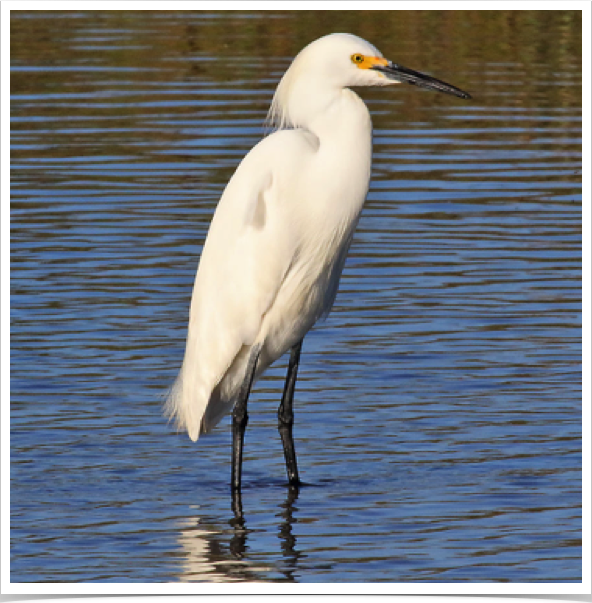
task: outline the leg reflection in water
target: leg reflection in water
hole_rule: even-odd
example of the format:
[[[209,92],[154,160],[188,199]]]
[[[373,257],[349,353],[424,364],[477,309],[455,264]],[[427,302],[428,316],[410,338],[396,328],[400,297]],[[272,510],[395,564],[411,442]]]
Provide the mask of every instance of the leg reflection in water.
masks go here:
[[[249,526],[249,521],[242,515],[242,509],[227,523],[201,514],[199,505],[192,508],[196,511],[181,520],[178,541],[181,551],[180,564],[175,575],[181,582],[228,582],[241,581],[295,582],[299,580],[298,563],[302,554],[296,550],[296,538],[293,533],[293,526],[298,520],[296,516],[299,510],[296,504],[300,489],[295,486],[289,486],[285,501],[278,505],[275,515],[277,519],[277,528],[268,518],[262,523],[276,533],[280,541],[281,559],[278,550],[269,550],[269,542],[275,542],[273,538],[262,538],[267,548],[260,550],[262,526]],[[235,507],[240,507],[240,496],[233,503],[233,512]]]
[[[281,549],[285,564],[275,568],[285,576],[281,581],[295,582],[296,578],[295,574],[301,553],[296,550],[296,538],[292,532],[293,524],[297,521],[294,517],[294,512],[298,510],[295,504],[299,495],[299,486],[289,485],[286,501],[280,505],[280,511],[276,516],[283,519],[278,528],[278,537],[281,542]],[[237,560],[244,560],[247,547],[247,540],[249,532],[243,512],[240,491],[233,492],[232,508],[234,516],[230,523],[234,529],[234,533],[230,541],[229,548],[233,558]]]
[[[296,581],[295,573],[297,569],[298,561],[302,554],[296,548],[296,538],[292,532],[292,527],[295,520],[293,515],[294,511],[298,511],[298,507],[294,506],[299,494],[299,490],[298,486],[290,486],[288,489],[288,495],[285,503],[281,505],[282,510],[279,515],[285,520],[279,526],[278,536],[281,541],[281,546],[282,554],[285,560],[285,565],[282,571],[285,575],[287,581],[292,582]]]

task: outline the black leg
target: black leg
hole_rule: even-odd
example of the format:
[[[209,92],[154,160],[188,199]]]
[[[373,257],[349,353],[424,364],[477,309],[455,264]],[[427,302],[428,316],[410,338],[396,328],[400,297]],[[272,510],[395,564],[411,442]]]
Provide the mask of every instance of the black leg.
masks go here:
[[[233,421],[232,428],[233,434],[232,457],[232,474],[231,485],[233,492],[233,506],[235,513],[242,517],[242,506],[240,500],[241,479],[242,471],[242,456],[245,430],[248,422],[247,403],[253,380],[261,348],[257,347],[252,350],[251,355],[248,362],[244,380],[236,403],[233,410]]]
[[[293,411],[293,399],[302,344],[302,340],[292,348],[290,358],[288,370],[281,403],[278,412],[278,426],[283,445],[287,472],[289,483],[296,486],[300,484],[297,467],[297,463],[292,434],[294,418]]]

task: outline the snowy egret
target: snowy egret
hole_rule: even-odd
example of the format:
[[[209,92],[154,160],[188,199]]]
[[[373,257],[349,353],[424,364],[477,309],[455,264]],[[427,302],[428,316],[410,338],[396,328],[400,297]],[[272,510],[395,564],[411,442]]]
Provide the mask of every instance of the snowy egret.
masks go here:
[[[247,401],[253,382],[277,359],[291,349],[288,371],[278,417],[290,485],[300,484],[292,436],[294,391],[303,337],[321,317],[328,314],[334,302],[347,252],[368,190],[371,170],[372,132],[370,114],[362,100],[348,87],[357,86],[382,86],[404,82],[463,98],[471,96],[452,85],[388,61],[372,44],[351,34],[330,34],[311,43],[299,53],[279,83],[270,108],[269,121],[278,129],[258,143],[240,163],[218,203],[203,249],[193,289],[185,354],[180,373],[167,399],[166,412],[193,441],[210,430],[232,409],[232,490],[240,493],[244,434],[248,419]]]

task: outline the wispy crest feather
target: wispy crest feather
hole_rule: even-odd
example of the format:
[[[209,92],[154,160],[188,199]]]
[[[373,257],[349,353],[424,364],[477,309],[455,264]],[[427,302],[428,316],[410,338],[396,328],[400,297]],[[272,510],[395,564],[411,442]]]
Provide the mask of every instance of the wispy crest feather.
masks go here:
[[[297,56],[280,81],[274,94],[265,122],[265,127],[271,130],[281,130],[294,127],[294,124],[290,118],[288,108],[288,99],[290,95],[290,90],[296,75],[297,61]]]
[[[266,127],[276,130],[292,128],[297,125],[291,116],[289,110],[289,99],[296,81],[307,68],[305,59],[307,47],[295,57],[290,66],[284,74],[277,87],[269,110],[265,122]]]

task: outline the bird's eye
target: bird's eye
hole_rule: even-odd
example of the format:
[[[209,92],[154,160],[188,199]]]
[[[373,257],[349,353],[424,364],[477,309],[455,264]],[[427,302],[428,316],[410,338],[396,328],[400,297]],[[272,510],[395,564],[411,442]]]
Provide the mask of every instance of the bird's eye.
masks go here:
[[[364,56],[360,54],[355,54],[351,56],[352,61],[356,64],[361,64],[364,60]]]

